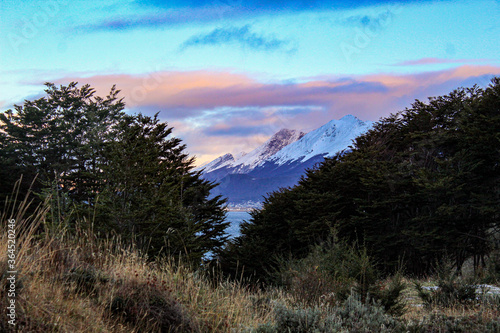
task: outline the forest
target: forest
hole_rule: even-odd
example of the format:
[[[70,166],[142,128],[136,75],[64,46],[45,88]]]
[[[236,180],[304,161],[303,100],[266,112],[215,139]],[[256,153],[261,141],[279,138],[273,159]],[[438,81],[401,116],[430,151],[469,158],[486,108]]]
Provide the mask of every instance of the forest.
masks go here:
[[[450,259],[459,271],[466,260],[471,258],[476,271],[485,266],[485,258],[500,246],[499,220],[500,216],[500,79],[496,77],[486,91],[478,87],[458,89],[445,96],[430,98],[428,102],[416,101],[410,108],[380,120],[372,130],[356,139],[349,153],[341,153],[307,172],[296,187],[281,189],[266,197],[263,209],[252,212],[252,220],[242,226],[242,236],[228,244],[221,254],[222,265],[230,271],[236,267],[236,262],[246,267],[246,274],[262,281],[268,280],[273,264],[268,257],[288,255],[294,258],[305,258],[310,252],[311,245],[328,244],[328,240],[337,239],[364,250],[376,263],[378,269],[388,275],[402,268],[409,274],[420,276],[432,273],[436,265]]]

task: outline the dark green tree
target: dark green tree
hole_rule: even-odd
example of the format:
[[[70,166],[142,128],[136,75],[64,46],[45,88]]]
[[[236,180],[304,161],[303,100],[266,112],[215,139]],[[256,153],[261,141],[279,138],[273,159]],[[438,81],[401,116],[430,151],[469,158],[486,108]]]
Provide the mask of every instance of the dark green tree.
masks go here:
[[[41,194],[42,189],[52,188],[56,194],[62,191],[79,200],[91,200],[98,172],[97,162],[103,144],[112,133],[112,129],[120,120],[123,115],[124,102],[116,96],[120,92],[113,87],[106,98],[95,96],[95,91],[88,84],[79,88],[74,82],[66,86],[57,87],[53,84],[47,83],[46,96],[32,101],[26,100],[23,105],[15,105],[14,110],[8,110],[0,115],[1,144],[2,156],[1,162],[10,175],[2,190],[2,199],[9,194],[13,184],[22,174],[24,182],[22,197],[25,194],[30,183],[36,178],[32,192]]]
[[[216,185],[202,179],[199,172],[193,172],[193,159],[188,156],[180,139],[173,137],[171,128],[157,117],[133,116],[125,114],[123,100],[118,98],[119,91],[113,87],[106,98],[98,97],[89,85],[78,87],[76,83],[58,87],[47,82],[46,96],[19,106],[0,114],[0,165],[5,176],[0,184],[2,201],[9,195],[15,181],[22,175],[25,183],[22,190],[26,192],[31,181],[36,177],[36,181],[32,190],[38,199],[52,198],[52,223],[68,223],[71,228],[77,220],[93,221],[95,230],[102,235],[111,232],[120,233],[125,239],[138,241],[140,246],[151,255],[181,253],[192,261],[198,262],[204,254],[221,246],[225,240],[225,220],[224,201],[220,196],[209,199],[210,190]]]
[[[326,160],[308,172],[296,187],[268,196],[262,210],[252,214],[252,220],[242,228],[242,235],[231,243],[222,255],[222,262],[238,262],[239,266],[254,267],[256,260],[250,258],[249,253],[266,253],[268,258],[288,250],[295,257],[304,256],[312,244],[324,241],[333,234],[346,241],[366,247],[369,255],[375,259],[383,271],[390,273],[396,269],[401,261],[405,262],[408,272],[419,274],[429,273],[436,262],[451,256],[455,261],[456,268],[460,268],[466,259],[473,257],[477,266],[492,248],[491,235],[498,232],[500,212],[499,188],[500,142],[500,79],[496,78],[487,89],[473,88],[460,88],[447,95],[433,98],[426,102],[416,101],[412,107],[377,122],[371,131],[355,139],[351,152]],[[260,279],[265,278],[266,273],[260,270]]]
[[[97,198],[106,204],[102,205],[104,212],[102,224],[106,223],[113,230],[119,230],[124,234],[136,237],[140,244],[150,255],[156,255],[162,252],[187,256],[194,261],[199,261],[202,255],[223,245],[226,238],[224,232],[228,224],[225,221],[224,200],[219,196],[209,199],[210,190],[216,185],[202,179],[199,173],[192,171],[194,160],[188,156],[180,139],[172,136],[172,129],[164,122],[160,122],[157,116],[149,117],[140,114],[136,116],[128,116],[121,122],[114,139],[107,147],[105,155],[106,164],[102,167],[105,181],[104,192]]]

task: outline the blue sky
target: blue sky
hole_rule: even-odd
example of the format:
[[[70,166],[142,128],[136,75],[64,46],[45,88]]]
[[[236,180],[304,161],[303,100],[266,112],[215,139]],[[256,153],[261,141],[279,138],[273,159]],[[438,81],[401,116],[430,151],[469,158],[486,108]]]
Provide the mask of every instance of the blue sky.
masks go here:
[[[492,0],[466,1],[251,1],[238,0],[194,1],[133,0],[125,1],[69,1],[63,0],[17,1],[5,0],[0,3],[0,108],[5,110],[14,104],[43,95],[43,83],[49,81],[64,84],[74,81],[91,84],[104,95],[114,83],[121,90],[130,112],[154,113],[161,110],[160,117],[175,127],[174,133],[183,139],[200,163],[227,152],[249,151],[282,127],[308,131],[330,120],[350,113],[367,120],[375,120],[409,106],[413,100],[446,93],[459,86],[476,84],[487,85],[490,78],[500,74],[500,33],[499,28],[500,2]]]

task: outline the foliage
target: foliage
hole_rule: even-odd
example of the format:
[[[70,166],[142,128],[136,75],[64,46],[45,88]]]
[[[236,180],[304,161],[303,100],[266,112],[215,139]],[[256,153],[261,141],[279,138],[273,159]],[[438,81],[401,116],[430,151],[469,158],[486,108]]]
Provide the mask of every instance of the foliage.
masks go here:
[[[373,290],[371,297],[375,300],[384,308],[386,312],[394,316],[398,317],[403,315],[407,310],[406,304],[402,299],[402,292],[406,289],[407,285],[403,282],[403,278],[400,272],[398,272],[390,279],[385,286],[381,284],[380,288]]]
[[[276,274],[278,283],[285,286],[299,300],[309,305],[328,302],[343,301],[349,296],[351,289],[355,289],[359,294],[366,298],[374,286],[377,276],[376,269],[364,250],[333,239],[313,247],[307,257],[300,259],[279,259],[280,263]]]
[[[402,300],[402,291],[406,288],[406,284],[402,281],[402,275],[399,273],[385,280],[379,280],[379,275],[372,260],[367,255],[365,250],[349,245],[344,242],[331,240],[321,245],[314,246],[306,258],[293,260],[281,259],[277,273],[279,284],[285,286],[287,291],[291,293],[300,302],[308,306],[319,305],[335,305],[346,300],[354,290],[363,301],[372,300],[381,306],[384,310],[392,315],[401,316],[405,311],[405,306]]]
[[[132,280],[127,283],[123,283],[119,285],[109,305],[109,310],[113,315],[122,317],[123,321],[131,323],[136,326],[143,327],[144,331],[151,332],[199,332],[199,329],[194,321],[189,316],[186,311],[178,301],[171,295],[165,291],[166,286],[157,286],[155,281],[148,281],[148,283],[142,284]]]
[[[479,301],[479,295],[476,294],[477,284],[477,280],[473,279],[467,279],[460,277],[457,271],[454,271],[452,265],[446,262],[438,266],[437,271],[437,276],[436,286],[427,290],[418,283],[414,283],[418,293],[418,295],[427,307],[437,306],[451,307],[458,304],[467,305],[471,305]]]
[[[138,241],[140,247],[151,256],[167,253],[186,256],[192,263],[199,263],[203,255],[222,246],[226,237],[224,231],[226,227],[224,207],[225,202],[220,196],[209,198],[210,191],[216,185],[202,179],[199,172],[193,172],[194,160],[188,156],[180,139],[172,136],[172,128],[159,120],[158,116],[130,115],[125,114],[123,100],[118,98],[119,91],[113,86],[108,96],[104,98],[95,95],[95,90],[88,85],[78,87],[76,83],[58,87],[47,82],[47,96],[15,106],[15,110],[8,110],[0,115],[0,189],[0,199],[6,200],[17,177],[23,176],[19,194],[24,197],[30,187],[37,202],[50,201],[50,211],[46,222],[56,228],[62,224],[74,233],[77,220],[85,220],[93,225],[95,231],[102,236],[112,233],[118,233],[125,239]]]
[[[483,280],[486,283],[500,283],[500,250],[496,249],[490,253],[484,273]]]
[[[71,233],[63,226],[47,229],[44,221],[51,207],[39,206],[34,215],[28,215],[30,201],[26,199],[14,201],[0,212],[0,237],[1,251],[7,253],[8,228],[5,220],[16,219],[16,266],[17,270],[15,286],[16,326],[12,326],[5,320],[0,320],[0,332],[7,332],[177,332],[232,332],[243,327],[253,327],[269,319],[269,311],[254,306],[254,300],[277,296],[250,291],[240,284],[222,280],[214,287],[203,275],[171,257],[149,260],[134,246],[120,241],[119,237],[99,238],[83,221],[79,221],[75,233]],[[6,278],[8,273],[7,256],[0,259],[0,304],[5,310],[9,304],[9,282]],[[41,235],[35,232],[41,228],[45,231]]]
[[[26,216],[28,201],[24,200],[14,208],[8,207],[1,214],[2,222],[14,217],[19,232],[16,238],[18,272],[16,282],[16,328],[11,327],[6,320],[0,320],[0,332],[166,332],[173,331],[190,332],[286,332],[290,331],[310,332],[495,332],[499,330],[500,298],[490,298],[474,307],[450,309],[450,313],[430,312],[421,307],[412,307],[403,319],[388,316],[379,302],[364,300],[354,293],[336,304],[323,304],[307,306],[297,301],[292,294],[273,288],[263,290],[221,278],[215,282],[206,277],[203,271],[195,271],[179,262],[173,263],[171,257],[148,260],[136,247],[125,244],[116,237],[109,239],[98,238],[84,223],[78,225],[74,234],[62,226],[45,230],[41,236],[35,232],[40,228],[45,228],[44,219],[50,208],[40,206],[35,215]],[[7,282],[4,276],[0,281],[0,307],[8,307]],[[0,223],[0,250],[6,253],[8,235],[5,223]],[[0,273],[7,273],[7,256],[0,259]],[[383,284],[389,290],[390,281]]]
[[[492,333],[500,331],[500,319],[497,318],[488,320],[483,319],[480,315],[474,315],[463,317],[456,317],[432,314],[428,317],[424,318],[418,323],[412,323],[407,326],[406,332],[414,333],[425,332],[448,332],[471,333]]]
[[[221,254],[221,262],[226,271],[233,272],[236,263],[257,280],[269,282],[269,274],[277,264],[264,259],[277,254],[299,258],[306,257],[311,245],[323,242],[335,233],[340,239],[352,244],[362,244],[384,274],[392,274],[403,263],[408,273],[419,275],[432,273],[433,263],[449,256],[458,270],[466,259],[472,257],[477,268],[494,246],[493,237],[499,231],[500,201],[500,136],[500,78],[495,78],[488,88],[460,88],[444,96],[430,98],[427,103],[417,101],[408,109],[380,120],[371,131],[355,139],[352,150],[328,159],[307,172],[296,187],[280,190],[267,197],[261,210],[252,213],[252,219],[241,228],[241,236],[231,242]]]
[[[363,303],[358,296],[352,293],[341,305],[328,309],[325,311],[318,308],[289,308],[282,306],[277,307],[275,315],[276,321],[274,327],[270,325],[263,325],[257,328],[254,332],[296,332],[298,333],[317,332],[393,332],[402,331],[403,325],[385,313],[383,309],[375,304]]]

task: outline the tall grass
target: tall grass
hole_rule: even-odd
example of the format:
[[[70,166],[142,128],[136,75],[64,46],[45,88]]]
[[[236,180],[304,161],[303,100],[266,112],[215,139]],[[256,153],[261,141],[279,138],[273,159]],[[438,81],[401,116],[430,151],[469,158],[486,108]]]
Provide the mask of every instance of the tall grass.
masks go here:
[[[260,291],[251,292],[240,283],[219,279],[215,283],[203,275],[185,267],[179,262],[173,262],[166,258],[150,261],[133,245],[126,245],[117,237],[97,238],[90,228],[79,228],[70,233],[62,227],[48,229],[44,222],[49,208],[46,204],[37,208],[34,214],[27,216],[30,203],[27,198],[19,200],[14,197],[9,207],[4,207],[0,229],[0,262],[1,276],[0,305],[4,310],[9,302],[6,294],[7,250],[7,221],[15,218],[17,235],[16,326],[9,325],[3,312],[0,321],[0,332],[39,332],[230,332],[253,327],[270,320],[271,313],[259,300],[268,297]]]
[[[412,282],[407,280],[403,297],[406,313],[401,317],[391,317],[384,309],[367,298],[363,303],[353,293],[345,300],[326,302],[323,294],[328,296],[337,283],[345,281],[330,273],[331,283],[325,284],[324,276],[319,276],[316,263],[311,267],[294,266],[296,284],[286,289],[253,289],[241,281],[230,281],[218,276],[216,272],[209,274],[188,267],[167,257],[150,260],[133,244],[122,242],[118,236],[104,238],[95,236],[92,224],[83,221],[70,231],[62,223],[55,226],[47,221],[50,200],[33,210],[29,199],[17,197],[18,183],[9,205],[4,206],[1,214],[0,235],[0,307],[4,309],[0,315],[0,332],[241,332],[282,332],[286,331],[309,332],[349,331],[370,332],[493,332],[500,331],[500,303],[496,297],[465,307],[460,303],[445,307],[424,307]],[[7,220],[16,220],[16,326],[9,325],[6,310],[9,303],[7,273],[9,269],[7,259],[8,229]],[[393,283],[400,283],[396,280],[377,280],[375,286],[381,290],[390,291]],[[319,292],[306,303],[300,290]]]

